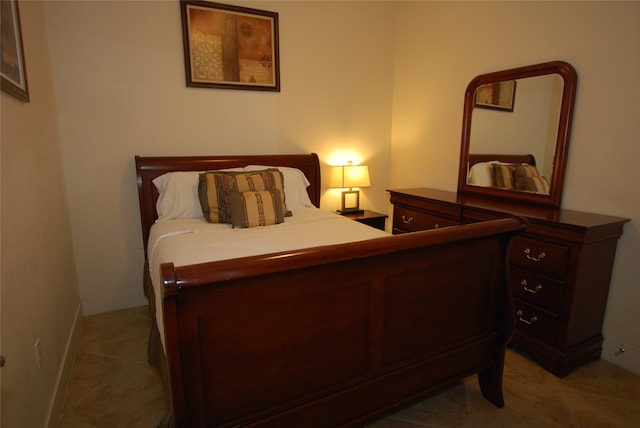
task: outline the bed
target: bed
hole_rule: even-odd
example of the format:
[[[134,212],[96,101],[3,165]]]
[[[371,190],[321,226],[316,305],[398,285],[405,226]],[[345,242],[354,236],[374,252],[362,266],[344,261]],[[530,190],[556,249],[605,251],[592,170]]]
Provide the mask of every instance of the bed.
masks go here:
[[[195,262],[150,261],[158,250],[148,241],[154,237],[159,194],[153,181],[168,173],[245,168],[249,165],[271,166],[301,172],[309,183],[304,192],[313,206],[320,206],[320,164],[316,154],[287,155],[188,157],[135,157],[145,258],[144,283],[154,321],[149,343],[150,362],[160,369],[167,389],[168,413],[165,424],[181,427],[219,426],[330,427],[362,425],[477,373],[483,397],[502,408],[502,373],[505,347],[513,331],[513,318],[505,271],[505,256],[510,238],[524,229],[521,219],[512,218],[392,236],[331,213],[318,213],[334,230],[358,225],[362,240],[315,245],[316,240],[298,248],[240,256]],[[296,208],[281,224],[224,232],[234,238],[243,234],[272,233],[303,222],[317,207]],[[211,239],[200,239],[206,243],[217,242],[224,233],[209,231]],[[166,249],[166,257],[182,258],[182,250]],[[308,231],[320,228],[309,219]],[[194,233],[176,233],[180,240]]]
[[[536,165],[535,157],[530,154],[469,154],[469,170],[467,178],[467,184],[484,187],[492,187],[507,190],[513,190],[541,194],[549,194],[549,183],[546,177],[542,176]]]

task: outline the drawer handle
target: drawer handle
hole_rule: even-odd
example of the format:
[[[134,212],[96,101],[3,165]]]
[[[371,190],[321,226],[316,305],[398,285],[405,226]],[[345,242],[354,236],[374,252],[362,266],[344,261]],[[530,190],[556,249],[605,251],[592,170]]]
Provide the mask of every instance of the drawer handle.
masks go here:
[[[402,222],[405,224],[409,224],[415,219],[412,217],[408,217],[408,218],[404,215],[402,215]]]
[[[540,284],[539,284],[533,289],[529,288],[527,282],[524,278],[521,282],[521,286],[522,285],[524,290],[529,292],[533,294],[537,294],[538,292],[542,290],[543,286]]]
[[[531,250],[528,248],[527,247],[524,251],[524,253],[527,259],[537,262],[539,262],[543,260],[546,256],[546,255],[544,252],[540,253],[537,257],[529,255],[531,254]]]
[[[538,320],[537,316],[533,316],[528,320],[524,319],[522,310],[518,310],[516,314],[517,314],[519,321],[524,323],[530,325],[534,324]]]

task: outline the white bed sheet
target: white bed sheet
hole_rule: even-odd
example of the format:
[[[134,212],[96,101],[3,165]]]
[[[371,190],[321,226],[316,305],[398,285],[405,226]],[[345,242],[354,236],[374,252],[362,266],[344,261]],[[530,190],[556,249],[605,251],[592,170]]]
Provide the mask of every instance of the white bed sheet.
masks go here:
[[[173,261],[175,267],[297,249],[365,240],[389,235],[387,233],[344,217],[338,214],[314,208],[303,208],[293,212],[293,216],[285,218],[285,222],[277,225],[246,229],[232,229],[229,224],[211,224],[202,219],[180,219],[157,222],[152,226],[148,243],[148,255],[150,274],[155,294],[156,312],[156,320],[164,348],[164,333],[162,312],[160,264]]]

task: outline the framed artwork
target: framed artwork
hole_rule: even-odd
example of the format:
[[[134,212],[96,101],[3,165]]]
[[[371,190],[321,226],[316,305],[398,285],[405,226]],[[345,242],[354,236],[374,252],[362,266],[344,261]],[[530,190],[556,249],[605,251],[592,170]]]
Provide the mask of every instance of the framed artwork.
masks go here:
[[[475,107],[500,110],[513,112],[516,86],[516,80],[509,80],[498,82],[485,84],[478,87],[476,91],[474,106]]]
[[[180,0],[182,21],[186,83],[188,87],[214,88],[269,91],[280,91],[278,21],[278,13],[203,1]]]
[[[1,84],[1,90],[21,101],[29,102],[29,96],[26,73],[19,12],[17,0],[0,0],[1,8],[1,64],[0,68]]]

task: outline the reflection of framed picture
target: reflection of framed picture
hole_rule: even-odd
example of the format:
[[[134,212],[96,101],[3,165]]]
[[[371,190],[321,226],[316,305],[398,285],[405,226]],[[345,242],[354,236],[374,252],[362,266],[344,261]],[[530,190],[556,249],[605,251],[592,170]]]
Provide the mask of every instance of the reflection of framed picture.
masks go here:
[[[474,107],[502,110],[512,112],[514,108],[514,102],[516,86],[516,80],[509,80],[507,81],[503,81],[481,85],[477,88]]]
[[[195,87],[273,91],[280,91],[278,29],[278,13],[202,1],[181,0],[181,10],[187,87]]]
[[[2,91],[24,102],[29,102],[29,97],[25,66],[21,28],[17,0],[1,0],[1,66],[0,71]]]

